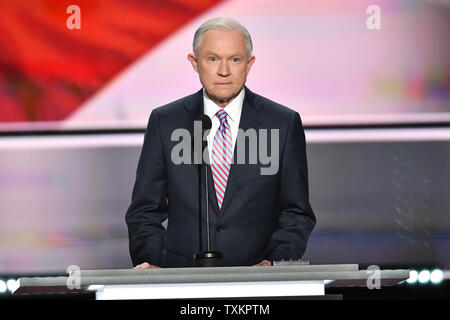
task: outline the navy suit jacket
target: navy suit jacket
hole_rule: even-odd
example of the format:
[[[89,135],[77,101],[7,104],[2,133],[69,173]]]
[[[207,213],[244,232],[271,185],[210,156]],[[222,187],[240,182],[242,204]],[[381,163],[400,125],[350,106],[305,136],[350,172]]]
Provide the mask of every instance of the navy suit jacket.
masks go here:
[[[307,162],[304,131],[299,113],[254,93],[244,86],[246,92],[239,127],[245,131],[249,129],[279,129],[279,168],[275,175],[261,175],[260,169],[269,166],[258,161],[255,165],[248,162],[248,143],[246,147],[247,161],[243,164],[237,162],[237,147],[235,149],[222,208],[219,212],[211,171],[208,176],[209,189],[210,237],[211,250],[221,251],[224,256],[224,266],[253,265],[263,260],[300,259],[304,253],[308,239],[316,221],[315,216],[309,202]],[[172,132],[181,127],[193,134],[195,121],[203,112],[203,92],[198,92],[153,110],[150,116],[138,165],[131,203],[126,215],[129,237],[129,247],[133,266],[144,262],[165,267],[183,267],[194,266],[194,256],[199,250],[199,210],[198,164],[174,164],[171,160],[172,148],[180,141],[171,141]],[[206,247],[206,231],[203,227],[203,251]],[[161,223],[168,218],[167,229]],[[270,135],[268,149],[271,150]],[[201,189],[205,187],[203,177]]]

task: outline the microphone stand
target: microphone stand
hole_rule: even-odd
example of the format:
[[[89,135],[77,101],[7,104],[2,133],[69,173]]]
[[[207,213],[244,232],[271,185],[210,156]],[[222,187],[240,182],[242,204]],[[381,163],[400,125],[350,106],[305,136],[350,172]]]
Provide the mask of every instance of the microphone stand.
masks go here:
[[[201,177],[202,167],[204,167],[205,181],[205,196],[206,204],[205,202],[206,212],[206,223],[207,251],[202,251],[203,245],[201,241],[199,247],[201,251],[196,254],[194,259],[196,267],[218,267],[223,265],[223,256],[222,252],[216,251],[211,251],[210,244],[210,227],[209,204],[208,171],[208,164],[205,164],[202,157],[202,161],[200,166],[199,175],[199,197],[201,200]],[[199,237],[202,242],[202,228],[201,217],[203,212],[200,199],[200,224]],[[205,141],[202,145],[202,156],[204,151],[206,146],[207,148],[207,144]]]
[[[209,211],[209,202],[208,191],[209,193],[208,186],[208,166],[209,165],[201,163],[205,168],[205,188],[206,208],[206,219],[207,239],[207,250],[209,253],[210,249],[210,230]]]
[[[203,244],[202,233],[203,235],[202,228],[203,225],[202,220],[202,199],[201,195],[202,193],[201,182],[200,184],[201,179],[201,175],[202,169],[201,171],[201,166],[199,166],[198,175],[198,179],[199,183],[198,184],[198,193],[199,195],[198,199],[199,211],[199,217],[198,215],[199,221],[199,226],[198,224],[199,230],[199,251],[202,252],[203,250]]]

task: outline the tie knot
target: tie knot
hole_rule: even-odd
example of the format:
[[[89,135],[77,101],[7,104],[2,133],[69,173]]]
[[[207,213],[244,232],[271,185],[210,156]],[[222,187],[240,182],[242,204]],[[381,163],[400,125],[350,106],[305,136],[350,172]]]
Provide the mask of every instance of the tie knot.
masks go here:
[[[216,114],[221,123],[224,123],[227,119],[227,115],[226,110],[225,112],[222,108],[221,110],[219,110]]]

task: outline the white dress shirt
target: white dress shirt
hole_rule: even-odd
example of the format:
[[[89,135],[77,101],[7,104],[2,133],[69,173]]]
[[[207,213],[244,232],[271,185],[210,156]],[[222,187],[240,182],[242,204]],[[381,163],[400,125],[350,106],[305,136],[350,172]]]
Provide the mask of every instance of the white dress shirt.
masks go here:
[[[218,105],[209,98],[205,92],[203,88],[204,113],[209,116],[212,122],[212,125],[210,133],[207,138],[208,142],[208,147],[210,162],[211,163],[212,148],[215,135],[220,126],[220,121],[216,115],[217,112],[222,109],[227,113],[227,120],[231,130],[232,144],[232,149],[233,153],[230,158],[233,158],[234,151],[238,133],[239,125],[245,94],[245,90],[246,89],[242,88],[240,93],[224,108],[219,107]]]

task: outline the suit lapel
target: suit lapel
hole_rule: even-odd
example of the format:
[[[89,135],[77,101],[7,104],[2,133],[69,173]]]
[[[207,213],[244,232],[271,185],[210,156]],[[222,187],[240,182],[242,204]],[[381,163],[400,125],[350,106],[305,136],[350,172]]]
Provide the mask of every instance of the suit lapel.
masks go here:
[[[190,133],[191,137],[193,137],[194,131],[194,122],[200,115],[204,113],[203,96],[203,89],[201,89],[193,95],[191,100],[186,103],[184,112],[180,113],[180,116],[178,117],[178,121],[180,128],[186,128]],[[208,168],[208,195],[210,207],[208,208],[213,208],[217,217],[219,215],[219,211],[218,204],[211,172],[210,168]],[[205,184],[204,177],[204,173],[202,173],[201,187],[202,193],[202,197],[204,197]],[[199,170],[199,165],[191,165],[187,166],[193,170]],[[197,188],[197,179],[194,183],[193,188]],[[191,158],[192,164],[194,159],[192,154]]]
[[[224,216],[231,201],[241,183],[247,179],[249,162],[242,164],[237,164],[238,152],[243,150],[238,150],[236,141],[233,156],[233,163],[231,167],[227,183],[223,204],[219,216],[220,220]],[[239,123],[239,129],[241,129],[245,132],[249,129],[255,129],[258,133],[258,129],[262,128],[264,121],[259,111],[260,111],[261,106],[255,104],[255,94],[246,87],[244,86],[246,91],[241,116]],[[248,159],[248,149],[246,146],[245,151],[245,159]],[[241,133],[239,131],[237,139],[240,139]]]
[[[203,112],[203,105],[202,90],[199,90],[197,93],[193,94],[184,106],[184,110],[180,113],[177,119],[179,124],[180,128],[188,129],[192,137],[194,130],[194,122]]]

